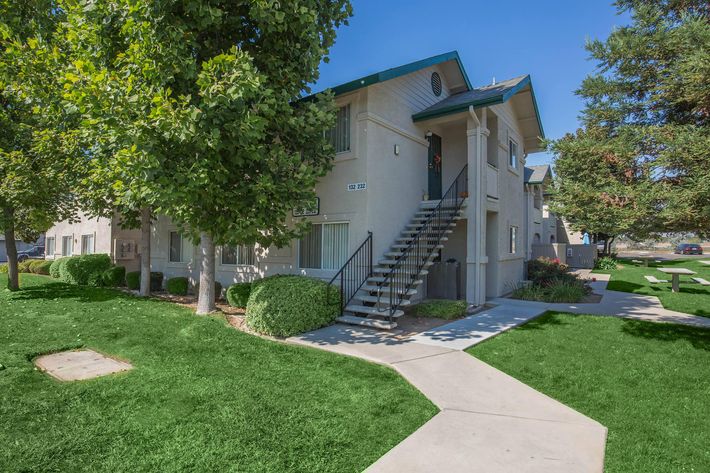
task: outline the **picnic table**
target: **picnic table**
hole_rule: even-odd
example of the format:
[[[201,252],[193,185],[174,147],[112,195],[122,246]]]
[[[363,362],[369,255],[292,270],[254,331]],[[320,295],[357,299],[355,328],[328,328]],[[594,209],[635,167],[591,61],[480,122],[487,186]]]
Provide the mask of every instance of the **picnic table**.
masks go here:
[[[685,268],[658,268],[659,271],[663,272],[672,276],[672,292],[680,292],[679,285],[679,275],[692,275],[696,274],[695,272]]]

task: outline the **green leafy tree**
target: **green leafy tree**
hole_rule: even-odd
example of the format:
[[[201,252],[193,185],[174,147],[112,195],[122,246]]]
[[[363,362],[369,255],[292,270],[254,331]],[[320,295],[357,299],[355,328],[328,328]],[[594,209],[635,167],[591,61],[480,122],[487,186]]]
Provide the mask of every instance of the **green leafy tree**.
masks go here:
[[[76,202],[70,191],[79,171],[79,137],[72,127],[75,122],[61,104],[59,87],[54,72],[62,66],[63,54],[55,39],[56,26],[63,15],[52,1],[24,0],[20,1],[0,1],[0,211],[0,229],[4,232],[9,264],[8,288],[12,290],[19,289],[16,240],[33,241],[56,221],[73,217],[76,211]]]
[[[641,239],[650,232],[689,231],[705,235],[710,233],[710,82],[710,5],[704,0],[621,0],[616,3],[619,11],[631,13],[632,24],[615,30],[605,41],[592,41],[586,47],[598,65],[598,72],[586,78],[577,92],[587,102],[582,117],[583,129],[552,144],[551,149],[556,153],[555,170],[559,177],[556,184],[555,208],[580,227],[589,221],[591,229],[605,226]],[[610,170],[618,177],[628,173],[632,178],[608,182],[604,169],[611,162],[615,163]],[[596,169],[596,173],[574,173],[577,167]],[[611,204],[601,195],[612,195]],[[629,212],[618,212],[621,207]]]
[[[291,208],[308,204],[314,197],[315,183],[330,169],[333,153],[323,134],[334,122],[334,104],[331,95],[322,95],[311,100],[299,100],[318,76],[318,67],[334,42],[336,30],[352,14],[348,0],[304,0],[297,2],[257,1],[97,0],[87,9],[85,5],[68,5],[70,31],[80,31],[70,42],[87,51],[68,76],[78,90],[110,80],[85,98],[86,106],[105,113],[92,115],[91,121],[104,120],[108,129],[120,122],[118,132],[110,135],[107,156],[120,157],[145,186],[140,197],[131,184],[125,188],[138,202],[170,217],[194,243],[200,243],[201,265],[198,313],[214,310],[215,245],[240,244],[284,245],[302,232],[304,225],[291,226],[286,218]],[[100,64],[107,59],[113,64],[109,70]],[[85,33],[87,23],[96,31]]]

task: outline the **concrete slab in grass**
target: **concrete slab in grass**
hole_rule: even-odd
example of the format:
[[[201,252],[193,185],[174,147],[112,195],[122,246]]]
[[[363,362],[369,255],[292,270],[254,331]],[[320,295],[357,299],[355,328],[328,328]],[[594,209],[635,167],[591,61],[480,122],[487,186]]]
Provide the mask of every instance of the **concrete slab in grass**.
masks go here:
[[[36,366],[51,376],[62,381],[74,381],[90,379],[115,373],[129,370],[133,368],[131,364],[111,358],[90,349],[83,350],[67,351],[40,356],[35,361]]]

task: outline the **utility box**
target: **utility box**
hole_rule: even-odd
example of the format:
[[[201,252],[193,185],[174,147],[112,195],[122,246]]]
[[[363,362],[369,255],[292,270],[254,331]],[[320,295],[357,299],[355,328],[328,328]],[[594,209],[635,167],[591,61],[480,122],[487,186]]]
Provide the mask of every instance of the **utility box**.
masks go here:
[[[454,261],[452,262],[444,262],[434,263],[429,269],[429,273],[427,277],[427,297],[433,299],[448,299],[457,300],[461,298],[461,266],[459,262]]]

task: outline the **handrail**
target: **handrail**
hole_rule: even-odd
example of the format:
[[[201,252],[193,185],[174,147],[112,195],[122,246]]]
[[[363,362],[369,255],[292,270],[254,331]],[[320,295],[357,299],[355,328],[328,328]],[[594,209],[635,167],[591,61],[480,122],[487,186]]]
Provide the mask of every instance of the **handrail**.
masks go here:
[[[367,280],[373,274],[372,253],[372,232],[368,230],[368,236],[358,248],[353,253],[350,257],[328,283],[326,295],[326,303],[331,303],[330,290],[335,280],[340,278],[340,314],[342,315],[346,306],[360,289]]]
[[[467,164],[462,169],[434,209],[399,257],[397,261],[386,275],[380,286],[384,288],[389,284],[389,318],[391,322],[394,315],[409,291],[413,286],[432,253],[443,237],[461,208],[468,193],[467,174]],[[376,307],[380,308],[380,299],[384,291],[379,291]],[[434,248],[428,249],[429,244]]]

